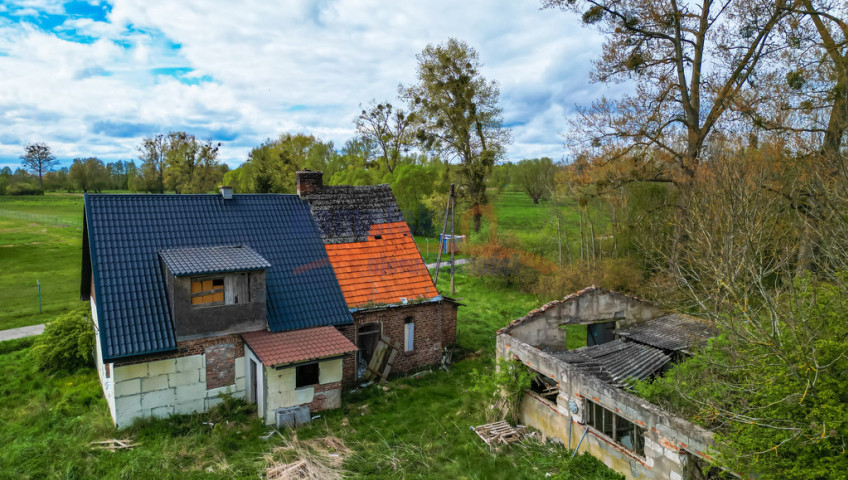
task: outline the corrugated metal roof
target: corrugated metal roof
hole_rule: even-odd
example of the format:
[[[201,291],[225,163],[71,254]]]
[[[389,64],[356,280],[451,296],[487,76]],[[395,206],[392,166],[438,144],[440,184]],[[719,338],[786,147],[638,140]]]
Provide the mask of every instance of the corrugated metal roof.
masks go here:
[[[687,315],[675,313],[653,319],[625,329],[616,330],[617,334],[630,340],[665,350],[675,351],[686,350],[696,346],[704,346],[709,339],[717,335],[717,331],[712,325],[701,319]]]
[[[264,258],[252,249],[245,246],[216,246],[212,247],[203,247],[168,249],[158,252],[161,258],[171,273],[176,277],[209,273],[262,270],[269,268],[271,264]]]
[[[372,186],[323,186],[319,193],[309,195],[306,199],[310,204],[313,216],[323,239],[327,244],[366,241],[372,225],[405,221],[389,186],[384,184]]]
[[[628,378],[643,380],[650,377],[672,360],[660,349],[620,339],[600,345],[585,347],[569,351],[553,353],[556,357],[577,367],[581,370],[591,374],[608,383],[620,385]]]
[[[333,327],[328,326],[281,333],[274,333],[263,331],[246,333],[242,335],[245,341],[256,354],[264,365],[272,366],[296,363],[337,356],[358,350],[356,346]]]
[[[105,360],[176,349],[173,324],[167,304],[165,288],[159,264],[158,252],[166,249],[245,244],[272,264],[266,272],[268,325],[271,331],[285,331],[327,325],[350,324],[352,320],[307,204],[295,195],[236,195],[226,202],[218,195],[97,195],[87,194],[85,198],[86,236],[91,253],[100,327],[101,344]]]

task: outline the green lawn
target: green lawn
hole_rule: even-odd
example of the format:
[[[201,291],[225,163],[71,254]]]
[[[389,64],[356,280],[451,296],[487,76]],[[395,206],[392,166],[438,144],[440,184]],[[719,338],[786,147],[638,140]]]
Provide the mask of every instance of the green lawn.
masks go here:
[[[82,195],[47,195],[30,197],[16,197],[0,196],[0,271],[4,272],[0,278],[0,301],[4,307],[0,311],[0,329],[4,329],[43,323],[79,303],[79,292],[82,232]],[[39,313],[37,282],[41,283],[42,313]]]
[[[592,457],[580,455],[573,462],[562,445],[530,441],[492,453],[469,427],[484,423],[486,400],[469,391],[472,369],[484,370],[490,368],[496,330],[537,305],[536,298],[503,288],[497,284],[460,274],[457,278],[457,295],[467,306],[461,308],[458,322],[460,357],[449,373],[438,370],[418,378],[397,378],[385,387],[373,386],[345,394],[343,408],[323,413],[311,426],[297,430],[298,441],[338,436],[352,452],[343,465],[347,478],[524,479],[545,478],[546,474],[562,479],[594,479],[621,478]],[[143,422],[120,432],[114,431],[95,371],[87,368],[68,376],[51,376],[31,371],[26,357],[29,341],[0,342],[0,370],[5,380],[0,397],[0,445],[0,479],[59,478],[234,478],[255,479],[264,473],[264,456],[293,438],[292,431],[263,440],[258,437],[269,431],[247,408],[229,405],[213,412]],[[91,449],[90,442],[132,436],[139,445],[132,451],[109,452]]]

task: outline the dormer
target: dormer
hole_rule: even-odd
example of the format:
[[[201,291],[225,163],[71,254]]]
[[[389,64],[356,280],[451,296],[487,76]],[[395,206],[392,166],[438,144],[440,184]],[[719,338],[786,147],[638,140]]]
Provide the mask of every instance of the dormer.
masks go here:
[[[266,312],[266,270],[271,267],[270,263],[250,247],[239,245],[181,248],[158,251],[177,341],[262,330],[267,329]]]

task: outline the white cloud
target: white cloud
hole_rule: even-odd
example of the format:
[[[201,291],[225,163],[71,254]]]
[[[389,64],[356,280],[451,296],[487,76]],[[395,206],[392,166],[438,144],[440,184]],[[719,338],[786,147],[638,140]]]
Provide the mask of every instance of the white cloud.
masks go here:
[[[72,17],[50,32],[23,22],[11,23],[0,20],[0,112],[0,128],[4,133],[0,158],[15,162],[23,147],[8,140],[48,142],[62,159],[93,155],[108,159],[133,159],[141,137],[174,128],[212,132],[236,132],[220,153],[233,166],[243,161],[250,146],[286,131],[309,132],[340,145],[353,134],[352,119],[362,102],[395,98],[398,83],[409,84],[415,80],[416,55],[428,43],[439,43],[452,36],[466,41],[480,52],[484,75],[499,82],[505,121],[514,125],[510,158],[563,155],[559,133],[575,103],[587,103],[602,91],[588,84],[590,61],[600,53],[600,37],[580,27],[578,19],[556,10],[540,11],[537,1],[479,1],[380,2],[375,0],[244,2],[236,8],[231,2],[199,0],[172,2],[115,0],[106,22]],[[57,12],[59,3],[29,1],[15,7]],[[152,72],[164,68],[187,68],[180,79]],[[89,44],[67,40],[68,34],[97,39]]]

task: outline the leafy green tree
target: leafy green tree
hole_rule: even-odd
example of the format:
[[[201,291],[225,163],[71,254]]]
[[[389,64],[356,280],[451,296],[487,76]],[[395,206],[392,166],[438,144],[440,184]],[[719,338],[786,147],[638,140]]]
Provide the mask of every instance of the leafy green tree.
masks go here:
[[[452,38],[443,44],[436,45],[430,44],[418,55],[417,84],[406,88],[401,87],[401,94],[408,104],[411,111],[419,121],[416,135],[423,148],[449,161],[455,160],[459,162],[460,192],[466,196],[474,213],[474,229],[479,231],[482,214],[479,207],[487,203],[486,190],[486,179],[496,161],[501,158],[511,139],[509,130],[502,125],[501,109],[498,105],[499,87],[495,81],[487,81],[480,72],[481,66],[477,52],[464,42]]]
[[[228,174],[229,183],[242,192],[269,193],[294,193],[296,189],[296,171],[306,168],[324,172],[326,178],[331,178],[335,172],[342,168],[339,156],[335,151],[331,142],[325,143],[311,135],[285,133],[275,140],[268,139],[261,145],[252,149],[248,156],[248,160],[237,169]]]
[[[533,201],[534,204],[538,204],[540,199],[546,198],[550,195],[553,184],[555,171],[555,167],[552,160],[546,156],[540,159],[526,159],[519,162],[512,170],[512,180],[526,192]]]
[[[68,173],[68,179],[75,188],[88,192],[92,191],[99,192],[106,188],[109,184],[109,174],[107,169],[103,162],[95,157],[85,159],[75,158]]]
[[[139,147],[139,159],[141,162],[133,182],[130,183],[130,189],[134,191],[142,191],[156,193],[164,193],[165,188],[164,179],[164,171],[166,167],[166,157],[167,153],[170,148],[170,138],[162,134],[158,134],[144,139]]]
[[[223,177],[219,169],[220,164],[217,160],[218,149],[221,143],[214,144],[211,140],[200,141],[194,135],[184,132],[170,132],[168,136],[167,143],[168,147],[165,154],[164,184],[166,189],[173,190],[178,194],[185,193],[205,193],[213,190]]]
[[[58,161],[53,154],[51,149],[46,143],[33,143],[25,146],[25,153],[21,156],[22,164],[26,170],[38,177],[40,190],[43,195],[44,190],[43,181],[44,174],[51,170],[54,166],[58,164]]]

